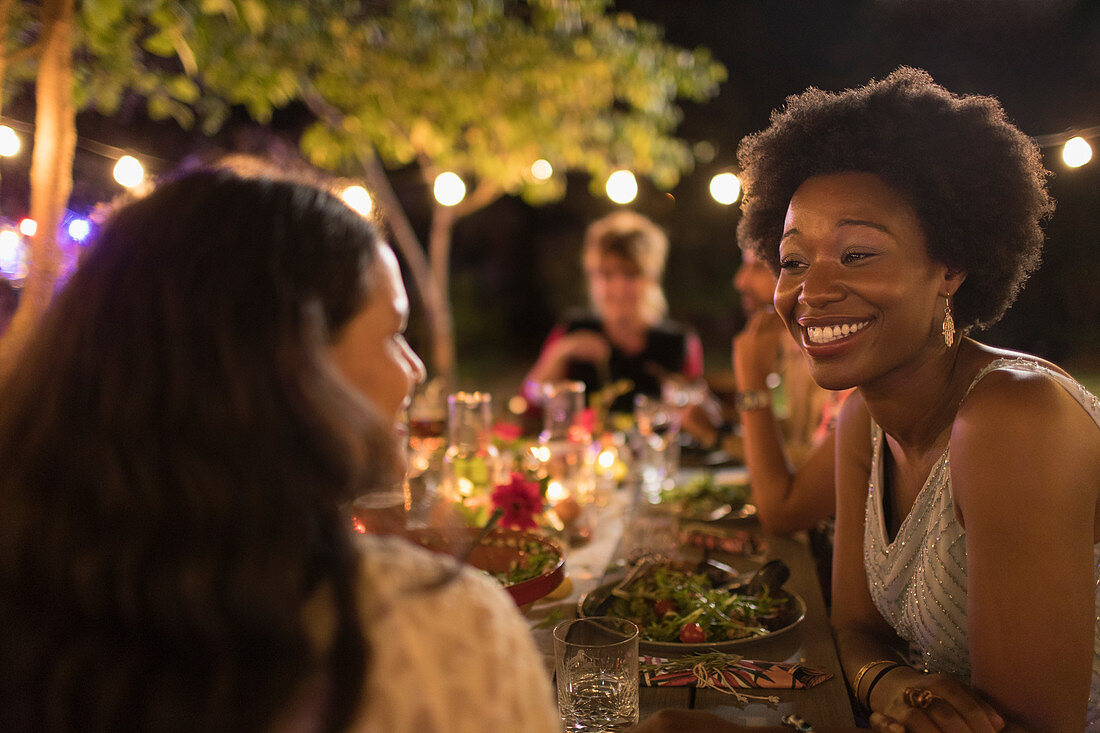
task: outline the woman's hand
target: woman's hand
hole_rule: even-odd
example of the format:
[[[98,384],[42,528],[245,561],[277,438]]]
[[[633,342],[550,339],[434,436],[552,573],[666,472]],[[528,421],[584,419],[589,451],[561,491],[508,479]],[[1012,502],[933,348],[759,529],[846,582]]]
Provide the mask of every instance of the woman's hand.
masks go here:
[[[995,733],[1005,727],[1005,720],[978,693],[946,674],[923,674],[914,669],[906,668],[888,673],[872,692],[871,706],[888,722],[895,721],[909,731],[920,733],[942,731],[946,733],[965,732]],[[906,699],[906,689],[925,690],[933,695],[926,707],[919,707]],[[887,726],[875,730],[892,730]]]
[[[732,359],[738,388],[742,390],[763,388],[766,376],[777,369],[780,356],[782,338],[790,338],[781,320],[772,309],[759,309],[751,316],[744,329],[734,338]]]
[[[609,341],[602,335],[593,331],[579,330],[562,336],[557,342],[555,356],[563,364],[569,361],[587,362],[598,365],[605,364],[610,360],[611,348]]]

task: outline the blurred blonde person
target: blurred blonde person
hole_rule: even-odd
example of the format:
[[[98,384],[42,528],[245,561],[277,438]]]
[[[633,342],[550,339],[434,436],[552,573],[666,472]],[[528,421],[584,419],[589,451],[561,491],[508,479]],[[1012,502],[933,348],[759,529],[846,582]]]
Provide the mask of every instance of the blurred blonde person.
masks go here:
[[[534,366],[525,377],[524,394],[537,402],[539,382],[566,379],[584,381],[588,395],[618,380],[630,380],[633,389],[614,400],[612,410],[630,412],[635,394],[659,396],[663,382],[672,376],[692,380],[702,376],[703,354],[698,336],[687,327],[667,319],[668,305],[661,284],[669,246],[665,233],[646,217],[631,211],[619,211],[593,222],[585,233],[582,260],[592,310],[568,315],[550,333]]]

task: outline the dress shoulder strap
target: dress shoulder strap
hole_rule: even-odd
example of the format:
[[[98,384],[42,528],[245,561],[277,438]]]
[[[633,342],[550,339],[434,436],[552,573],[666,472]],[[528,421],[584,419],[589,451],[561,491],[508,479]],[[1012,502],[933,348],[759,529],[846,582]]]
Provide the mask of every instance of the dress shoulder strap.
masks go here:
[[[976,374],[960,402],[964,401],[978,382],[991,372],[1003,369],[1017,369],[1042,374],[1062,385],[1093,417],[1100,424],[1100,400],[1077,381],[1034,360],[1022,357],[1004,357],[995,359],[985,366]]]
[[[999,358],[995,359],[985,366],[975,375],[962,398],[963,401],[981,380],[990,373],[1001,369],[1022,368],[1033,371],[1041,371],[1050,374],[1054,374],[1048,369],[1041,366],[1038,362],[1024,358],[1016,357],[1018,358]]]

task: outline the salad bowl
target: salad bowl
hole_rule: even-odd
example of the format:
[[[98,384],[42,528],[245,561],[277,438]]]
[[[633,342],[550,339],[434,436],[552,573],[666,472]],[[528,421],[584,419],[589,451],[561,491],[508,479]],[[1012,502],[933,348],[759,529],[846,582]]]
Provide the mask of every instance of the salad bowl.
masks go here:
[[[498,528],[492,530],[473,547],[469,547],[479,534],[477,527],[451,531],[428,529],[411,530],[403,534],[406,538],[434,552],[459,557],[468,552],[467,563],[495,578],[519,606],[530,604],[555,590],[564,580],[564,554],[557,544],[544,536],[528,531]]]

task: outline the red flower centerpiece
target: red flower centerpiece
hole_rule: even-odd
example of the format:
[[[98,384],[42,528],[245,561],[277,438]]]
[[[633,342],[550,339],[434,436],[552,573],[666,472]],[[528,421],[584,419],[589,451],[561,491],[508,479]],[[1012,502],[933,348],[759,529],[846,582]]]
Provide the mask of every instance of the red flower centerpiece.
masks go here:
[[[519,529],[534,529],[538,527],[537,517],[543,512],[545,505],[543,494],[539,482],[526,480],[521,473],[513,472],[509,483],[496,486],[489,495],[493,507],[503,512],[501,522],[503,526]]]

